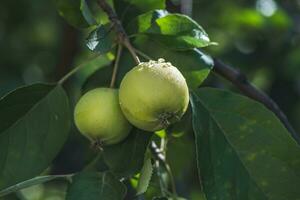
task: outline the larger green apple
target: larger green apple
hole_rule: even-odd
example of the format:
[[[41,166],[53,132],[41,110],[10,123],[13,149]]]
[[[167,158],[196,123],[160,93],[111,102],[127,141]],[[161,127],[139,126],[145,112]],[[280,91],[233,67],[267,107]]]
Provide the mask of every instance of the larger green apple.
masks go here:
[[[120,85],[119,98],[122,111],[128,120],[135,126],[141,129],[149,131],[157,131],[165,128],[170,124],[179,120],[185,112],[188,106],[189,100],[189,91],[185,79],[178,69],[168,62],[165,62],[162,58],[157,61],[151,61],[139,64],[126,74]]]
[[[120,108],[118,98],[118,90],[114,89],[106,88],[98,88],[90,91],[83,95],[77,104],[75,108],[74,115],[75,123],[77,127],[83,135],[94,141],[100,142],[106,145],[114,144],[119,142],[123,140],[129,133],[132,127],[123,114]]]

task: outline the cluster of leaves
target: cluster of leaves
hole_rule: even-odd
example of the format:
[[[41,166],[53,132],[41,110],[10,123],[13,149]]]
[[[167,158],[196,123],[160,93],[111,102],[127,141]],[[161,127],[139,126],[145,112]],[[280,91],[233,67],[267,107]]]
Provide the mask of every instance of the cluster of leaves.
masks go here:
[[[300,148],[274,114],[263,106],[245,97],[226,91],[210,88],[198,88],[209,74],[213,66],[213,62],[211,58],[198,49],[214,44],[200,25],[188,16],[170,13],[165,8],[165,0],[147,0],[143,1],[125,0],[114,0],[114,7],[135,48],[142,51],[143,59],[151,58],[157,59],[162,57],[177,66],[187,80],[191,93],[191,115],[193,130],[195,137],[197,166],[206,199],[281,199],[299,199],[300,173]],[[0,197],[28,186],[59,178],[71,179],[66,196],[68,200],[87,199],[123,199],[127,191],[123,181],[140,173],[136,187],[138,195],[147,191],[153,169],[147,146],[158,136],[137,129],[133,130],[127,139],[119,144],[104,148],[103,153],[81,171],[73,175],[36,177],[47,169],[66,141],[71,123],[71,113],[67,95],[61,84],[37,84],[20,88],[3,97],[0,101]],[[88,48],[101,56],[110,54],[114,54],[117,41],[113,26],[109,21],[99,23],[92,12],[92,3],[85,0],[56,0],[58,11],[69,23],[79,28],[92,28],[86,44]],[[108,86],[113,69],[110,63],[103,65],[82,83],[82,91],[101,86]],[[121,55],[120,62],[121,66],[117,75],[116,85],[119,86],[122,76],[136,64],[126,49]],[[183,199],[169,193],[164,197],[157,197],[153,199]],[[86,67],[99,58],[95,58],[83,65]]]

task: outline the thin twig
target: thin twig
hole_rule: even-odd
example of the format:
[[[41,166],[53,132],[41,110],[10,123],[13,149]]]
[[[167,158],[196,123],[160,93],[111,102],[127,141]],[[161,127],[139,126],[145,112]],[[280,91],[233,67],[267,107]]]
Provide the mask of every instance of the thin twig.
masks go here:
[[[128,38],[123,42],[124,46],[126,46],[129,51],[134,59],[136,63],[136,64],[140,64],[140,60],[135,51],[134,50],[134,49],[128,39]]]
[[[225,64],[219,60],[218,59],[214,59],[214,66],[213,71],[217,74],[229,81],[241,91],[242,93],[251,98],[262,103],[263,104],[275,114],[281,121],[296,141],[300,144],[300,137],[293,128],[289,122],[286,116],[275,102],[268,96],[263,92],[258,89],[249,82],[246,76],[239,71]]]
[[[164,152],[166,151],[161,151],[155,143],[154,140],[152,143],[151,141],[150,149],[152,153],[152,154],[157,161],[162,164],[162,165],[165,169],[168,174],[168,175],[170,179],[172,191],[174,196],[177,196],[177,192],[175,182],[175,180],[171,170],[170,167],[166,161],[165,153]]]
[[[137,65],[138,63],[139,65],[140,61],[132,46],[124,29],[117,15],[112,8],[107,2],[106,0],[98,0],[98,3],[99,5],[108,16],[111,22],[113,23],[115,31],[117,32],[119,39],[120,42],[128,49],[136,63]]]
[[[160,188],[162,196],[165,196],[166,194],[165,189],[166,191],[166,187],[164,182],[163,181],[163,177],[160,170],[160,162],[161,161],[157,160],[156,159],[155,164],[157,175],[159,179]]]
[[[135,48],[134,47],[135,52],[139,55],[148,60],[155,60],[153,58],[139,50]]]
[[[80,69],[87,64],[87,63],[96,58],[100,55],[98,54],[96,54],[94,55],[86,60],[84,60],[86,61],[82,63],[75,67],[68,73],[64,76],[58,81],[58,84],[62,85],[63,83],[73,75]]]
[[[123,47],[120,43],[118,46],[117,53],[114,65],[113,72],[110,85],[110,88],[113,88],[114,87],[117,74],[119,63],[119,62],[121,55]]]
[[[165,162],[165,157],[164,155],[160,150],[154,141],[152,141],[150,147],[150,151],[151,149],[152,154],[156,160],[159,160],[161,162]]]
[[[167,150],[167,146],[169,139],[168,135],[166,135],[166,137],[161,138],[161,141],[160,150],[163,154],[165,159],[165,162],[163,162],[164,167],[166,171],[167,172],[170,179],[172,191],[176,199],[177,193],[175,182],[175,180],[172,172],[170,166],[167,161],[167,156],[166,154]]]
[[[175,181],[173,174],[169,165],[167,162],[164,162],[165,168],[169,176],[171,184],[172,191],[175,196],[177,196],[177,192],[176,188]]]

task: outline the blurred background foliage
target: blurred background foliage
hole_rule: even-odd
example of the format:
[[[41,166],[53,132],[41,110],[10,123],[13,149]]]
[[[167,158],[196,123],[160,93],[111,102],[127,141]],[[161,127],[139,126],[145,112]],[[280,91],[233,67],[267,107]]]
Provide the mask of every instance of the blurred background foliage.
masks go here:
[[[279,1],[269,0],[225,0],[174,0],[168,2],[168,9],[173,12],[180,11],[180,3],[185,2],[181,9],[193,17],[206,31],[212,40],[220,45],[203,49],[208,53],[241,70],[248,76],[252,83],[270,95],[279,105],[287,115],[297,132],[300,132],[300,0],[283,0]],[[13,1],[2,1],[0,8],[0,96],[21,85],[39,82],[53,82],[58,80],[74,66],[78,64],[91,53],[84,44],[89,30],[79,31],[67,24],[58,14],[52,1],[26,0],[19,0],[17,3]],[[190,199],[198,200],[203,198],[196,173],[196,168],[193,137],[189,128],[179,127],[169,142],[168,151],[168,159],[175,176],[179,194]],[[96,154],[89,146],[88,141],[84,138],[73,128],[68,141],[48,172],[52,174],[72,173],[81,170]],[[37,186],[21,191],[17,196],[27,199],[63,199],[65,192],[65,183],[59,182],[53,182]],[[70,82],[66,86],[73,104],[80,94],[80,82],[89,72],[83,70]],[[212,74],[206,81],[205,85],[230,89],[236,91],[234,87],[224,80]],[[95,67],[108,63],[110,59],[105,57],[94,63]],[[181,138],[181,129],[185,132]]]

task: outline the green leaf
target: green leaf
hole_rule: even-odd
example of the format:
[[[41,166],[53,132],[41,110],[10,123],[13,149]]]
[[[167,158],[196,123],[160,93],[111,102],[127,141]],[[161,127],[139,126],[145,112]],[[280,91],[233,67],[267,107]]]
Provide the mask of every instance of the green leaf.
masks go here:
[[[93,25],[97,24],[97,23],[92,13],[90,8],[89,7],[87,3],[87,0],[81,0],[81,4],[80,9],[84,18],[89,25]]]
[[[108,166],[107,166],[101,153],[99,154],[91,161],[86,165],[82,171],[86,171],[99,172],[104,172],[109,170]]]
[[[99,69],[86,79],[82,87],[82,93],[85,93],[90,90],[99,87],[109,87],[110,85],[111,78],[113,71],[113,66],[109,65]]]
[[[87,39],[87,47],[91,50],[99,53],[104,54],[111,50],[116,44],[116,35],[111,24],[107,24],[105,25],[101,25],[94,29],[89,35]]]
[[[137,49],[141,50],[148,55],[154,59],[163,58],[167,61],[170,62],[179,69],[184,76],[190,88],[196,88],[205,80],[213,66],[213,61],[211,57],[207,55],[196,49],[184,51],[176,51],[168,49],[165,45],[162,45],[150,39],[150,37],[138,37],[134,43]]]
[[[138,129],[134,128],[126,139],[120,143],[115,145],[104,147],[104,159],[110,168],[117,176],[124,177],[129,177],[135,174],[140,171],[143,165],[145,153],[151,137],[153,133],[143,131]]]
[[[30,86],[20,88],[8,94],[0,100],[0,186],[0,190],[25,180],[32,178],[38,175],[47,168],[62,147],[67,138],[70,125],[70,110],[67,95],[61,86],[39,84],[35,84]]]
[[[165,9],[165,0],[142,0],[144,1],[136,0],[114,0],[114,6],[118,15],[121,19],[124,25],[125,25],[134,18],[139,15],[146,12],[157,9]]]
[[[49,175],[47,176],[40,176],[24,181],[12,186],[0,191],[0,197],[7,195],[11,193],[16,192],[23,189],[39,184],[51,181],[57,179],[68,179],[73,175]]]
[[[274,114],[259,103],[248,98],[225,91],[214,89],[204,88],[196,91],[192,96],[193,120],[193,125],[196,139],[197,159],[199,171],[201,173],[203,186],[208,200],[213,199],[222,199],[226,200],[239,199],[245,200],[252,199],[261,200],[265,199],[282,200],[299,199],[300,195],[300,148]]]
[[[216,43],[211,43],[207,34],[204,30],[199,24],[189,17],[185,15],[177,14],[168,14],[167,11],[161,10],[156,10],[141,15],[139,16],[129,24],[129,28],[127,28],[130,32],[128,33],[134,34],[138,33],[145,34],[149,35],[152,39],[157,41],[167,46],[171,49],[178,50],[185,50],[189,49],[205,47]]]
[[[183,136],[179,138],[171,137],[168,139],[167,148],[167,154],[166,156],[174,177],[178,180],[182,180],[186,179],[186,174],[182,172],[185,171],[189,171],[195,167],[196,163],[196,159],[194,140],[190,138],[193,136],[193,131],[189,131],[188,134],[184,134]]]
[[[153,171],[153,168],[151,160],[151,156],[146,156],[146,157],[142,170],[141,170],[139,179],[136,191],[137,191],[137,195],[138,195],[142,194],[146,192],[148,187],[151,180],[152,175]]]
[[[133,19],[127,26],[126,29],[128,34],[144,33],[148,31],[147,30],[151,29],[151,27],[157,22],[155,21],[166,16],[170,14],[169,13],[167,10],[152,10],[152,11],[145,13],[142,14]]]
[[[94,172],[82,172],[74,176],[72,183],[69,187],[67,193],[66,200],[81,200],[85,199],[90,200],[121,200],[125,198],[126,192],[126,188],[123,183],[122,183],[117,179],[109,172],[100,173]]]
[[[97,23],[96,22],[87,4],[86,0],[55,0],[55,3],[58,11],[61,16],[70,24],[75,27],[80,28],[86,28],[90,26],[90,25],[94,25]]]
[[[98,54],[90,58],[86,58],[85,61],[78,65],[77,67],[80,66],[80,69],[77,71],[76,76],[76,82],[78,85],[83,87],[87,89],[92,86],[92,84],[88,84],[88,79],[95,73],[99,71],[101,71],[102,68],[107,68],[105,67],[111,66],[112,60],[113,59],[111,55],[108,52],[108,54],[97,56]],[[110,75],[106,75],[110,77],[105,77],[106,79],[110,79],[111,73]]]

